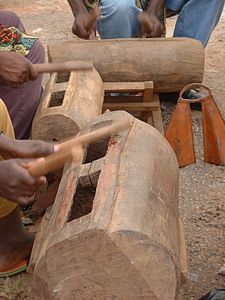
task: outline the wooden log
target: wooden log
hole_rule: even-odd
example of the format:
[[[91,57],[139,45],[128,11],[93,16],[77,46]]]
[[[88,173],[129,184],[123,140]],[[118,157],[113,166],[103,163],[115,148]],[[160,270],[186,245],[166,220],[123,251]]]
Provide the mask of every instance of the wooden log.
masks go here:
[[[62,62],[73,59],[80,60],[92,61],[95,67],[101,76],[104,82],[112,82],[153,81],[156,92],[160,92],[179,91],[187,84],[195,82],[202,82],[204,71],[204,49],[199,41],[186,38],[160,38],[156,39],[123,39],[84,41],[83,40],[69,41],[63,43],[59,42],[49,44],[48,50],[50,61],[55,62]]]
[[[59,141],[76,135],[84,124],[94,118],[101,113],[104,96],[103,83],[97,71],[94,69],[92,70],[73,72],[64,76],[54,73],[51,75],[42,97],[41,101],[33,121],[32,130],[32,139],[40,139],[48,141]]]
[[[178,195],[178,167],[175,154],[165,139],[159,132],[149,125],[134,118],[131,129],[110,139],[105,157],[98,159],[94,168],[95,160],[85,168],[81,164],[65,166],[64,172],[57,196],[48,220],[45,217],[45,229],[38,233],[37,239],[42,242],[36,244],[34,250],[36,257],[32,255],[31,259],[34,269],[32,283],[32,299],[74,299],[78,300],[107,299],[137,299],[168,300],[178,299],[183,274],[182,249],[179,226]],[[90,168],[95,174],[99,173],[99,166],[101,170],[90,211],[80,217],[76,217],[77,209],[86,203],[88,199],[82,199],[80,204],[75,204],[79,200],[76,196],[79,189],[78,182],[80,176],[85,183],[84,177],[86,172],[90,177]],[[107,113],[97,118],[89,127],[105,121],[130,118],[129,114],[121,112]],[[73,207],[74,203],[76,208],[74,216]]]

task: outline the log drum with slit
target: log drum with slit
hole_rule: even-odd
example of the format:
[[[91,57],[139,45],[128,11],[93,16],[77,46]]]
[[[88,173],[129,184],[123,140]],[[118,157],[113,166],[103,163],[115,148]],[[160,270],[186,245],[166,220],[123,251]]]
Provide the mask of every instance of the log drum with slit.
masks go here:
[[[47,141],[60,141],[64,139],[69,138],[77,134],[81,128],[88,122],[100,114],[102,110],[103,100],[104,96],[103,83],[98,73],[95,69],[88,70],[72,71],[69,73],[52,73],[43,93],[40,104],[34,118],[32,126],[32,139],[41,139]]]
[[[82,132],[88,132],[106,122],[129,118],[132,124],[130,129],[88,147],[79,161],[69,163],[65,166],[56,199],[52,207],[48,209],[44,217],[35,241],[31,257],[29,269],[32,273],[32,299],[74,299],[78,300],[107,299],[136,299],[169,300],[178,299],[186,270],[186,263],[183,231],[180,228],[178,205],[178,166],[174,152],[164,137],[155,129],[149,125],[136,119],[124,111],[104,113],[86,126]]]
[[[62,42],[55,42],[48,45],[48,51],[50,62],[62,62],[73,59],[93,62],[94,66],[99,73],[104,82],[138,82],[153,81],[155,92],[167,92],[180,91],[186,85],[195,82],[202,82],[204,71],[204,49],[199,41],[187,38],[154,38],[152,39],[128,39],[96,40],[89,41],[79,40],[74,40]]]
[[[50,61],[54,63],[63,62],[69,59],[92,61],[94,66],[99,73],[104,83],[104,89],[106,93],[103,111],[106,109],[113,110],[118,110],[123,109],[157,128],[163,135],[163,129],[159,99],[159,92],[175,92],[179,91],[187,84],[194,82],[202,82],[204,71],[204,49],[200,42],[187,38],[158,38],[154,39],[116,39],[110,40],[80,41],[67,41],[62,44],[57,42],[48,45],[48,52]],[[121,97],[123,92],[127,92],[126,97]],[[113,91],[113,97],[110,97]]]

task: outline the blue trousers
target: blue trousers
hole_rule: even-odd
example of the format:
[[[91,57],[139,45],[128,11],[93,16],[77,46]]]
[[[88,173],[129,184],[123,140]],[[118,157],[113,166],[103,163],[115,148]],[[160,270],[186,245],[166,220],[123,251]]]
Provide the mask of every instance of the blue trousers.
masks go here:
[[[180,12],[176,23],[174,33],[174,37],[187,37],[199,40],[205,46],[206,46],[212,32],[219,20],[223,9],[225,0],[166,0],[166,5],[168,9]],[[137,37],[140,31],[140,25],[138,19],[138,15],[141,11],[135,4],[135,0],[100,0],[101,15],[97,23],[97,29],[102,39],[113,38],[124,38]]]

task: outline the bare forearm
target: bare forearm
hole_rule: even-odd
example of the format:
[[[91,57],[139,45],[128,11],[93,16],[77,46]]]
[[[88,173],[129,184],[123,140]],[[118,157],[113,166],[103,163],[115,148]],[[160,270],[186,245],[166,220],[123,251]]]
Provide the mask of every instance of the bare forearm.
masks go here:
[[[68,0],[68,2],[70,6],[74,16],[75,16],[79,13],[87,12],[87,9],[85,5],[83,0]]]
[[[159,16],[160,15],[161,15],[164,9],[165,4],[165,0],[150,0],[147,9],[148,14],[149,13],[154,13]]]
[[[13,144],[14,140],[8,137],[2,133],[1,135],[0,133],[0,155],[4,157],[5,158],[7,158],[13,156],[12,154],[13,150]]]

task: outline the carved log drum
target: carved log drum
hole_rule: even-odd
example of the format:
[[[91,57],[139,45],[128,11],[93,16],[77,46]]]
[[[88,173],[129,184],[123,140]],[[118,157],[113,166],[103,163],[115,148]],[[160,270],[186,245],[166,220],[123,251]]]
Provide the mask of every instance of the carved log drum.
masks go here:
[[[104,96],[103,83],[97,71],[94,69],[89,71],[84,71],[72,72],[69,74],[62,74],[54,73],[51,75],[43,94],[41,101],[33,121],[32,130],[32,139],[40,139],[48,141],[59,141],[70,137],[76,135],[81,128],[89,121],[101,114]]]
[[[183,262],[181,239],[179,222],[178,199],[178,165],[174,152],[164,137],[153,127],[134,118],[124,111],[103,114],[88,125],[89,128],[100,125],[106,121],[111,121],[126,118],[132,118],[132,126],[129,130],[111,138],[106,144],[106,151],[102,149],[103,157],[93,161],[89,159],[91,155],[87,154],[88,161],[86,164],[70,165],[65,167],[56,200],[45,224],[45,229],[38,235],[40,243],[36,243],[31,260],[36,264],[34,268],[32,290],[32,299],[74,299],[78,300],[109,299],[129,300],[134,299],[170,300],[177,299],[182,283]],[[77,214],[82,205],[76,204],[78,191],[83,188],[84,195],[96,182],[96,192],[92,195],[93,205],[87,213]],[[100,174],[96,181],[96,173]],[[88,201],[84,199],[83,206]]]
[[[59,42],[49,44],[48,49],[50,60],[53,62],[63,62],[69,60],[83,60],[92,61],[104,82],[135,82],[153,81],[156,92],[180,91],[185,85],[195,82],[202,82],[204,71],[204,49],[199,41],[187,38],[158,38],[154,39],[119,39],[95,41],[68,41],[63,43]]]

